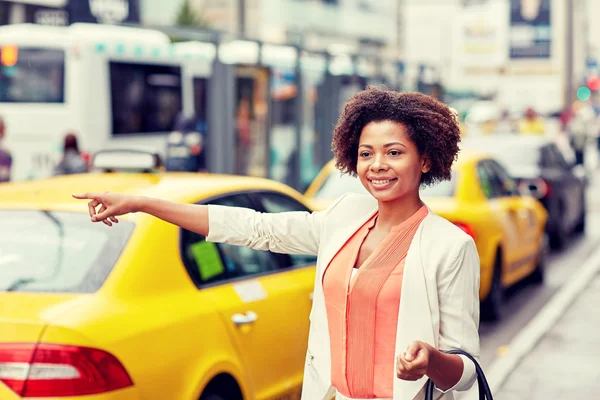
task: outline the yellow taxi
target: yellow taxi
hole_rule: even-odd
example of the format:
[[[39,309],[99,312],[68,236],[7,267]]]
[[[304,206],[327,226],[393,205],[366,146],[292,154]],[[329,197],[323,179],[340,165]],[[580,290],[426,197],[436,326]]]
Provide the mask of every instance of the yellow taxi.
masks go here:
[[[433,211],[452,222],[474,238],[481,261],[480,294],[482,319],[497,320],[501,318],[504,289],[526,278],[538,283],[542,282],[545,257],[548,251],[548,239],[545,229],[547,214],[542,204],[533,197],[519,194],[516,184],[501,165],[486,154],[462,149],[459,158],[453,167],[452,179],[421,190],[422,199]],[[314,209],[324,208],[334,199],[347,192],[367,193],[359,179],[341,173],[335,168],[334,161],[330,161],[320,172],[304,194],[312,200]]]
[[[107,190],[191,203],[208,203],[252,208],[264,212],[309,211],[304,197],[285,185],[264,179],[206,174],[152,172],[143,173],[121,172],[64,176],[38,181],[0,185],[0,399],[53,398],[119,400],[152,399],[202,400],[299,399],[305,358],[314,275],[314,257],[284,255],[207,242],[204,237],[143,214],[127,215],[112,227],[91,223],[85,203],[71,199],[71,192]],[[137,156],[126,160],[131,167]]]

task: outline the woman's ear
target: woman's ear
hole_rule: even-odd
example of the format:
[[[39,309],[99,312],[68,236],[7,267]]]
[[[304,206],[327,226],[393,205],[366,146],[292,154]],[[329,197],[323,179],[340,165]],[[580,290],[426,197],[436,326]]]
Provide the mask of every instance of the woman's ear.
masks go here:
[[[430,157],[425,156],[423,157],[422,158],[422,167],[421,169],[422,173],[426,173],[430,171],[431,167],[431,162],[429,158]]]

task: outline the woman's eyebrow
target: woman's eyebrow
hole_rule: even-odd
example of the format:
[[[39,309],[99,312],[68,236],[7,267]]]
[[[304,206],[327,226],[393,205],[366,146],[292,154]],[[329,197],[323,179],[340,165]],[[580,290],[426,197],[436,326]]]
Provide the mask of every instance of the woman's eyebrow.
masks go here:
[[[384,147],[390,147],[395,145],[399,145],[405,147],[407,146],[402,143],[398,142],[392,142],[385,144]]]

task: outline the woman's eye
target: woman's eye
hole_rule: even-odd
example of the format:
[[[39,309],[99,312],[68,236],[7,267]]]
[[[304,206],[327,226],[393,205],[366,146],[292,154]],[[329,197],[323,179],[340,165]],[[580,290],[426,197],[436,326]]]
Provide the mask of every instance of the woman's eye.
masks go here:
[[[396,150],[392,150],[388,153],[393,156],[397,156],[401,154],[401,152]]]
[[[369,153],[367,152],[361,152],[360,155],[360,157],[368,157],[369,155]]]

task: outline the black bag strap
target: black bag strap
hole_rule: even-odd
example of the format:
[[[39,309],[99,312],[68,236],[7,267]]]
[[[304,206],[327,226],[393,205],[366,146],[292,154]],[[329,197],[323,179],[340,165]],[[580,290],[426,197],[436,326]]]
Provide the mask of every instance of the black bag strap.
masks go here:
[[[474,357],[468,353],[462,350],[456,349],[454,350],[445,351],[445,353],[450,354],[462,355],[468,358],[474,363],[476,370],[479,392],[479,400],[493,400],[492,393],[484,373],[481,367]],[[429,379],[426,384],[426,393],[425,400],[433,400],[433,396],[434,390],[435,385],[431,379]]]

